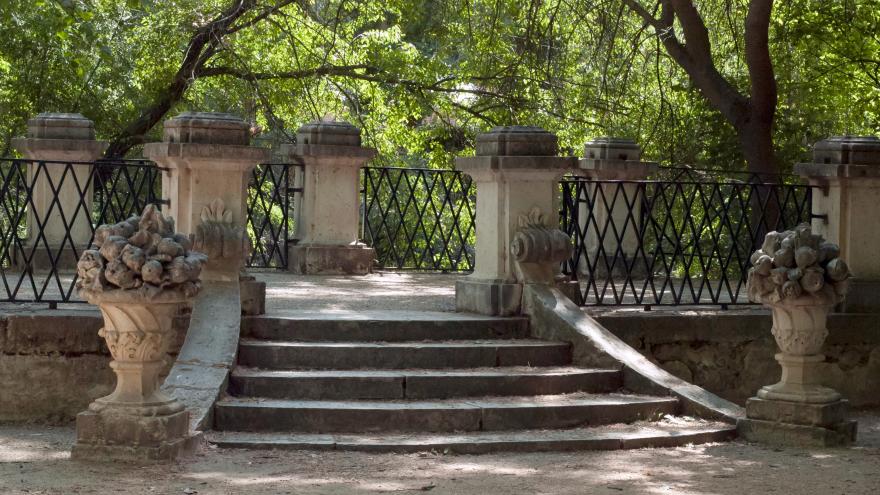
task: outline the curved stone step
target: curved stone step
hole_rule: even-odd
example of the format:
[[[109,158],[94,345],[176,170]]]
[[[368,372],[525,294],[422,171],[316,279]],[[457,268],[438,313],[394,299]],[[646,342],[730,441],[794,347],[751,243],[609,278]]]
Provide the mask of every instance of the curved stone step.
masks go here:
[[[580,392],[611,392],[621,388],[622,378],[619,371],[607,369],[590,369],[570,367],[505,367],[446,370],[338,370],[314,371],[265,370],[239,367],[234,370],[230,378],[229,389],[231,395],[283,399],[438,399],[475,396],[547,395]]]
[[[342,342],[365,341],[401,341],[526,338],[528,331],[528,319],[524,317],[503,318],[462,313],[399,311],[389,311],[377,312],[364,311],[353,314],[314,313],[304,312],[282,317],[260,316],[242,318],[242,336],[258,339],[286,341],[331,341]]]
[[[406,431],[435,432],[560,428],[613,423],[625,423],[646,419],[657,419],[667,414],[674,414],[679,403],[676,398],[618,394],[578,394],[519,397],[495,397],[472,399],[454,399],[429,401],[325,401],[226,398],[215,405],[215,429],[237,431],[258,431],[337,432]]]
[[[730,424],[673,418],[671,422],[665,421],[558,430],[528,430],[497,432],[473,432],[446,434],[290,434],[227,432],[212,432],[208,438],[209,442],[223,448],[337,450],[383,452],[411,452],[434,451],[467,454],[478,454],[503,451],[534,452],[539,451],[610,450],[654,447],[669,447],[730,440],[736,436],[736,428]]]
[[[571,359],[570,345],[566,343],[535,340],[463,340],[432,342],[288,342],[241,339],[238,360],[240,365],[253,367],[275,369],[344,369],[377,368],[393,369],[408,368],[468,368],[506,366],[555,366],[569,364]]]

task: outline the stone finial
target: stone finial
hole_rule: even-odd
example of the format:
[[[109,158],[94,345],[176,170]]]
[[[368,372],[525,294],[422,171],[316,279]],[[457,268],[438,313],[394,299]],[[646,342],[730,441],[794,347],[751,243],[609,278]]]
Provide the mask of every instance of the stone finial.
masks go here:
[[[27,137],[33,139],[60,139],[95,140],[94,122],[78,113],[52,113],[48,112],[39,114],[27,122]]]
[[[164,122],[164,141],[170,143],[189,143],[235,145],[248,145],[250,141],[250,126],[242,119],[232,114],[211,112],[185,112]]]
[[[210,265],[218,267],[227,266],[231,262],[237,263],[239,269],[243,267],[251,251],[250,239],[242,227],[236,225],[232,218],[232,214],[221,199],[217,198],[203,208],[200,217],[201,223],[197,225],[194,235],[194,248],[207,255]]]
[[[192,244],[188,236],[174,232],[174,223],[172,219],[164,217],[154,205],[148,205],[140,216],[133,216],[122,222],[110,225],[101,225],[96,229],[92,247],[83,252],[77,265],[78,280],[77,286],[81,294],[91,302],[114,292],[116,298],[127,297],[134,299],[153,299],[163,292],[178,292],[187,297],[195,296],[200,287],[200,275],[202,266],[206,260],[203,254],[192,251]]]
[[[510,251],[517,263],[519,278],[525,283],[534,283],[552,285],[556,283],[560,264],[571,257],[573,250],[570,237],[556,227],[546,224],[544,214],[537,208],[533,208],[528,215],[520,215],[518,219],[519,228],[510,244]]]
[[[747,287],[749,299],[754,302],[771,305],[805,296],[811,296],[816,299],[817,304],[836,304],[842,300],[848,289],[849,270],[846,263],[839,257],[841,251],[837,245],[826,241],[821,236],[812,234],[810,224],[801,224],[793,230],[781,232],[771,232],[766,235],[762,248],[753,253],[750,260],[754,266],[749,270]]]
[[[880,139],[874,136],[835,136],[820,141],[815,144],[813,150],[813,163],[822,164],[880,165]]]
[[[641,147],[633,140],[623,138],[607,137],[600,137],[589,141],[585,144],[584,151],[584,155],[585,159],[606,160],[640,161],[642,152]]]
[[[478,135],[476,139],[476,156],[555,156],[558,152],[558,139],[556,135],[537,126],[504,126],[494,128],[489,132]]]
[[[297,143],[303,145],[357,146],[361,146],[361,130],[355,126],[345,121],[316,121],[301,126],[297,131]]]

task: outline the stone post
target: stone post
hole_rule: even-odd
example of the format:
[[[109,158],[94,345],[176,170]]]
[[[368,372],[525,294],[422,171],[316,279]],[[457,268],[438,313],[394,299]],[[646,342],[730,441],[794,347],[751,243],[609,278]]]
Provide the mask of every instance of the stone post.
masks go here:
[[[252,170],[258,164],[269,159],[270,153],[268,149],[249,146],[250,138],[249,124],[231,114],[202,112],[186,112],[165,122],[163,142],[145,144],[144,154],[166,170],[162,180],[163,196],[170,199],[169,214],[175,220],[177,230],[186,234],[193,234],[203,242],[195,248],[208,251],[209,260],[202,276],[203,280],[237,281],[249,253],[250,240],[246,231],[247,189]]]
[[[825,217],[813,219],[812,226],[814,231],[840,246],[842,258],[847,259],[854,278],[850,282],[850,291],[843,305],[846,312],[880,312],[880,259],[877,255],[877,247],[880,243],[880,217],[877,213],[877,202],[880,197],[880,139],[872,136],[866,137],[834,137],[820,141],[814,146],[812,163],[804,163],[795,165],[795,172],[807,178],[810,184],[822,188],[813,192],[812,201],[813,213]]]
[[[572,157],[557,157],[558,141],[555,135],[537,127],[513,126],[496,128],[477,137],[476,156],[456,158],[456,168],[470,175],[476,184],[477,196],[476,221],[476,256],[474,273],[456,283],[456,310],[502,316],[518,314],[521,308],[522,288],[522,274],[517,273],[516,261],[509,248],[520,227],[519,219],[543,217],[548,224],[557,225],[559,205],[558,182],[563,175],[576,167],[576,159]]]
[[[76,113],[42,113],[28,121],[27,137],[13,139],[12,144],[26,159],[47,162],[44,169],[33,163],[29,164],[27,173],[28,183],[33,185],[33,207],[28,207],[27,218],[28,236],[25,248],[28,253],[14,253],[13,260],[16,265],[23,264],[22,256],[32,256],[28,269],[51,270],[50,256],[58,256],[57,268],[62,269],[74,269],[77,259],[73,246],[79,252],[87,249],[92,235],[91,221],[92,191],[91,176],[92,166],[87,164],[72,165],[66,174],[67,162],[91,162],[101,157],[108,144],[106,141],[95,141],[94,122]],[[58,190],[58,205],[52,205],[55,198],[52,187]],[[43,224],[43,238],[38,231],[38,221]],[[69,225],[70,240],[66,239],[68,232],[65,222]]]
[[[589,274],[588,260],[595,262],[594,276],[603,278],[608,276],[605,259],[609,265],[613,263],[612,276],[627,276],[625,266],[632,266],[629,276],[647,276],[644,264],[634,263],[639,243],[639,224],[644,190],[631,181],[643,180],[658,169],[658,163],[641,161],[641,148],[633,140],[603,137],[585,143],[585,157],[578,162],[580,176],[599,181],[625,181],[620,183],[602,183],[596,187],[593,209],[594,224],[589,217],[589,207],[585,202],[579,205],[580,232],[585,232],[585,249],[578,264],[580,274]],[[621,237],[619,242],[612,227],[605,228],[611,222]],[[604,231],[604,237],[600,238],[599,233]],[[632,217],[628,217],[630,209],[631,204]],[[600,252],[605,255],[597,259]]]
[[[376,251],[359,241],[360,201],[360,168],[376,154],[375,149],[361,147],[361,130],[346,122],[314,122],[302,126],[297,132],[297,144],[282,146],[282,153],[293,159],[300,159],[304,164],[301,209],[297,214],[296,235],[297,243],[288,247],[289,270],[298,274],[366,274],[370,272]]]
[[[738,422],[738,432],[748,440],[788,445],[825,446],[846,445],[856,440],[856,423],[847,419],[848,402],[836,391],[822,385],[822,376],[825,357],[821,352],[828,333],[826,326],[827,315],[835,304],[839,303],[847,292],[849,274],[847,265],[840,257],[840,247],[814,234],[808,224],[802,224],[792,231],[768,233],[761,248],[750,257],[754,267],[749,270],[747,287],[749,300],[763,304],[772,311],[773,320],[772,333],[780,351],[775,357],[783,369],[779,383],[762,387],[753,398],[747,399],[747,417]]]

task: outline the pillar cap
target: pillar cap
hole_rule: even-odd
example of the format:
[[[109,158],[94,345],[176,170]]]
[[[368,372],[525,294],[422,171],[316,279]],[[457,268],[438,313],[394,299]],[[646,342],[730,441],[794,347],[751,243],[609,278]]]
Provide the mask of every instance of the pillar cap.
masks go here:
[[[842,164],[865,165],[880,165],[880,139],[874,136],[833,136],[815,143],[813,150],[813,162],[819,164]]]
[[[302,145],[324,145],[347,146],[361,146],[361,129],[348,122],[342,121],[315,121],[302,125],[297,131],[297,144]]]
[[[537,126],[500,126],[492,129],[487,133],[479,134],[476,139],[476,156],[556,156],[558,152],[558,139],[556,135]]]
[[[633,140],[624,138],[608,137],[599,137],[586,142],[584,147],[585,159],[608,160],[637,161],[641,160],[641,147]]]
[[[250,141],[250,125],[239,117],[228,113],[208,112],[184,112],[179,115],[165,121],[164,126],[164,141],[168,143],[188,143],[234,145],[248,145]]]
[[[27,121],[27,139],[55,139],[78,140],[95,140],[94,122],[78,113],[62,113],[44,112]]]

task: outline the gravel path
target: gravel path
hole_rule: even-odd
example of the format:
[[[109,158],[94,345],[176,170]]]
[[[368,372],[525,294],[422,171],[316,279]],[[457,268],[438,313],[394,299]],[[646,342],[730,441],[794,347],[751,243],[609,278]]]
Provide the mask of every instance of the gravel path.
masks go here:
[[[859,413],[860,441],[856,447],[844,449],[782,449],[736,442],[665,449],[646,449],[626,451],[462,456],[427,453],[402,455],[332,452],[223,450],[210,447],[194,457],[172,465],[133,468],[122,465],[77,463],[68,460],[68,450],[74,440],[73,427],[0,426],[0,494],[102,494],[106,493],[159,494],[371,494],[375,493],[490,494],[736,494],[858,495],[880,493],[880,410]]]

